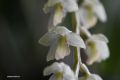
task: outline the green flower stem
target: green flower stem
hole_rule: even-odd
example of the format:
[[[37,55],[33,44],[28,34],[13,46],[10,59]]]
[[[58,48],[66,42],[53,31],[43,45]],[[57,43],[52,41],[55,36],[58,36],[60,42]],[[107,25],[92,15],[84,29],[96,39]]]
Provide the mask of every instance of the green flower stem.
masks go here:
[[[75,73],[76,77],[78,77],[79,73],[80,65],[81,61],[80,52],[80,48],[76,47],[72,47],[74,48],[74,62],[73,69]],[[71,13],[71,19],[72,31],[79,35],[79,28],[78,30],[77,23],[75,13],[73,13],[75,12]]]
[[[82,4],[84,0],[78,0],[78,5],[81,5]]]

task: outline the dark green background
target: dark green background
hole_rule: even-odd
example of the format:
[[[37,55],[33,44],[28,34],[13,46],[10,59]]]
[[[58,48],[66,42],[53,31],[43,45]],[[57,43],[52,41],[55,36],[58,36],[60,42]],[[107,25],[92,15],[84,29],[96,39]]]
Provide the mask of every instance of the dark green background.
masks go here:
[[[19,75],[22,77],[14,80],[32,80],[30,79],[38,80],[44,80],[46,79],[42,76],[42,72],[47,63],[45,62],[46,60],[46,55],[48,51],[48,49],[50,48],[39,45],[38,42],[39,38],[46,32],[47,32],[47,27],[48,19],[50,15],[48,14],[44,14],[42,8],[44,4],[47,0],[0,0],[0,78],[3,79],[7,79],[6,76],[9,75]],[[109,46],[111,54],[110,53],[110,58],[103,62],[99,64],[95,64],[89,67],[91,71],[99,74],[103,77],[104,80],[120,80],[120,53],[120,27],[120,0],[100,0],[102,1],[107,13],[108,17],[108,21],[105,23],[98,22],[98,23],[95,28],[91,29],[92,34],[93,33],[104,33],[109,39]]]

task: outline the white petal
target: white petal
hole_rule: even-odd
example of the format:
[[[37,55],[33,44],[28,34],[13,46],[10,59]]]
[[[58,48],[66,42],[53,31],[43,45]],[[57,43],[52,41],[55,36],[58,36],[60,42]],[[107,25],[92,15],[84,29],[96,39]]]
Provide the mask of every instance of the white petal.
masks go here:
[[[65,27],[63,26],[56,26],[58,27],[54,27],[52,30],[52,32],[53,32],[59,35],[64,36],[69,33],[72,32]]]
[[[64,73],[63,74],[63,80],[77,80],[77,79],[74,74],[74,73],[69,66],[69,65],[66,64],[62,62],[60,63],[56,62],[54,63],[46,68],[45,67],[44,74],[44,75],[48,75],[52,73],[54,73],[54,74],[58,72]],[[55,76],[53,74],[52,77],[51,76],[50,80],[54,79],[53,80],[55,79]]]
[[[42,36],[38,42],[43,45],[46,46],[52,45],[50,44],[59,37],[57,36],[59,35],[57,35],[52,32],[47,32],[46,34]]]
[[[45,4],[43,9],[45,13],[48,13],[51,7],[53,7],[55,4],[60,2],[60,0],[47,0],[49,1]]]
[[[93,34],[91,38],[94,40],[98,40],[103,41],[107,43],[109,42],[106,36],[102,34],[95,34],[94,36]]]
[[[80,36],[76,34],[71,32],[72,33],[70,33],[66,35],[68,44],[74,46],[81,47],[82,48],[86,48],[85,44],[84,43],[84,42]]]
[[[89,1],[91,0],[85,0],[85,3],[83,4],[87,5],[91,5],[93,9],[94,13],[98,18],[100,21],[105,22],[107,19],[106,13],[104,8],[102,4],[99,0],[95,0]]]
[[[100,53],[98,53],[95,42],[94,41],[90,41],[90,40],[86,42],[86,53],[88,57],[87,62],[88,65],[91,65],[92,64],[99,59],[100,55]]]
[[[53,20],[54,12],[51,12],[50,18],[48,22],[48,31],[52,31],[50,30],[54,27]]]
[[[61,23],[66,14],[61,8],[61,10],[57,9],[59,10],[55,10],[53,18],[53,25],[55,26]]]
[[[70,12],[72,12],[78,10],[78,6],[76,2],[76,0],[48,0],[48,1],[45,5],[43,9],[46,14],[52,6],[53,7],[55,4],[60,3],[65,11]]]
[[[104,42],[98,42],[97,41],[96,46],[98,52],[96,53],[100,54],[100,58],[96,61],[98,62],[102,62],[100,61],[104,60],[108,58],[110,54],[109,55],[109,50],[107,44]]]
[[[99,75],[95,74],[91,74],[88,78],[87,80],[103,80]]]
[[[106,42],[98,40],[93,39],[95,40],[90,39],[92,40],[88,40],[87,43],[87,51],[88,59],[87,63],[90,65],[95,62],[99,62],[108,58],[109,56],[109,50],[107,45]]]
[[[84,0],[84,3],[83,4],[87,5],[91,5],[98,4],[100,0]]]
[[[95,15],[99,18],[100,21],[105,22],[106,22],[107,18],[105,10],[102,4],[100,3],[98,4],[97,4],[93,7]]]
[[[55,41],[54,42],[51,46],[49,51],[47,55],[47,61],[54,60],[55,59],[55,55],[57,46],[58,41],[57,40]]]
[[[88,29],[96,25],[97,21],[97,19],[94,15],[93,13],[93,15],[89,15],[89,14],[88,10],[84,8],[80,8],[79,10],[79,14],[80,22],[82,26],[88,28]],[[91,12],[90,14],[92,14]]]
[[[66,11],[71,12],[78,10],[78,6],[76,0],[61,0],[61,3],[63,7]]]
[[[70,50],[68,44],[66,43],[66,39],[62,38],[60,38],[58,42],[58,45],[56,46],[57,48],[56,49],[55,56],[56,60],[62,59],[66,56],[70,54]]]
[[[100,21],[105,22],[107,19],[106,13],[104,8],[102,4],[99,0],[91,0],[93,1],[89,0],[85,0],[83,4],[83,6],[91,6],[94,14]]]
[[[43,73],[46,77],[46,75],[50,75],[51,73],[62,72],[63,71],[62,67],[58,62],[54,62],[53,64],[45,68]]]
[[[99,75],[95,74],[91,74],[88,76],[80,77],[79,80],[103,80]]]
[[[74,73],[71,69],[67,64],[61,63],[61,64],[63,68],[63,74],[64,72],[63,79],[66,80],[77,80],[75,77]]]

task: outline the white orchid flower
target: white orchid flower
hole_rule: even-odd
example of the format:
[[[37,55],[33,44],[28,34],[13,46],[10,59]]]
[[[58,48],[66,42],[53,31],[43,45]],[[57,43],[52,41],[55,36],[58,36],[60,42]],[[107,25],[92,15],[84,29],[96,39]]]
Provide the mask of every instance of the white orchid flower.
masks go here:
[[[66,28],[62,26],[58,26],[53,28],[43,36],[39,41],[39,43],[44,45],[46,46],[50,46],[50,48],[49,52],[47,56],[47,61],[53,60],[55,58],[57,60],[62,59],[66,56],[70,54],[70,52],[69,45],[78,47],[85,48],[85,45],[81,37],[78,35],[72,32]]]
[[[81,7],[81,9],[80,7],[78,11],[79,21],[82,27],[84,27],[88,28],[88,29],[92,27],[97,23],[97,19],[95,15],[94,15],[92,11],[88,10],[85,9]]]
[[[107,59],[109,56],[109,50],[107,45],[108,41],[108,39],[102,34],[98,34],[96,35],[92,35],[86,42],[86,53],[88,57],[87,64],[91,65],[92,64],[95,62],[101,62],[103,60]]]
[[[79,11],[80,21],[81,25],[87,28],[91,28],[91,27],[95,26],[96,22],[97,24],[97,19],[98,19],[102,22],[106,22],[107,18],[106,13],[102,4],[99,0],[84,0],[83,5],[82,3],[82,7],[81,5],[79,9],[78,13]]]
[[[61,63],[55,62],[53,64],[49,66],[44,69],[44,73],[43,73],[45,76],[49,75],[53,73],[53,74],[50,78],[49,80],[77,80],[77,79],[74,74],[74,73],[69,66],[69,65],[66,64],[62,62]]]
[[[83,77],[80,77],[79,80],[103,80],[99,75],[95,74],[91,74]]]
[[[78,6],[76,2],[76,0],[48,0],[48,1],[45,5],[43,9],[45,13],[49,12],[51,8],[55,8],[53,9],[54,13],[51,18],[50,21],[51,19],[54,21],[51,21],[51,25],[52,23],[54,27],[55,26],[60,23],[62,22],[62,20],[65,16],[67,12],[73,12],[77,10],[78,10]]]
[[[102,79],[99,75],[90,73],[86,65],[85,64],[81,64],[80,66],[82,70],[83,73],[84,71],[85,75],[84,76],[79,78],[79,80],[102,80]]]

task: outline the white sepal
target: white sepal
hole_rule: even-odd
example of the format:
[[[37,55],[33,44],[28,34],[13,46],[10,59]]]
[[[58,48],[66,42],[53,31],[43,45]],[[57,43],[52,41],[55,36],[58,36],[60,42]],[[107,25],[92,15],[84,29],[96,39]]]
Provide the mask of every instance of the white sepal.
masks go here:
[[[99,0],[95,0],[89,1],[91,0],[85,0],[84,4],[86,5],[90,5],[92,8],[95,15],[97,16],[100,21],[105,22],[107,19],[106,13],[104,7],[100,1]]]
[[[52,32],[47,32],[46,34],[42,36],[38,42],[43,45],[46,46],[52,45],[50,44],[59,37],[59,36],[55,34]]]
[[[92,35],[92,37],[90,38],[102,41],[108,43],[109,41],[105,35],[101,34],[95,34],[97,35]]]
[[[58,27],[54,27],[52,30],[53,32],[59,35],[64,36],[69,33],[72,32],[65,27],[63,26],[56,26]]]
[[[54,42],[51,46],[49,51],[47,55],[47,61],[54,60],[55,58],[56,51],[58,42],[58,40],[54,41]]]
[[[53,21],[53,25],[56,26],[61,23],[63,19],[66,15],[66,13],[62,10],[57,10],[54,12]],[[51,18],[50,20],[52,20]]]
[[[67,44],[66,39],[65,37],[61,38],[60,38],[58,42],[56,47],[55,58],[57,60],[65,58],[64,57],[69,55],[70,53],[69,45]]]
[[[96,15],[101,22],[106,22],[107,20],[107,16],[104,8],[102,4],[102,3],[99,2],[99,4],[97,4],[93,7],[95,15]]]
[[[76,34],[71,32],[72,33],[70,33],[66,35],[69,46],[70,45],[82,48],[86,48],[85,44],[83,40],[80,36]]]
[[[53,73],[59,72],[63,72],[63,68],[62,70],[63,66],[57,62],[54,62],[53,64],[45,68],[43,74],[45,76],[49,75]]]
[[[70,12],[72,12],[78,10],[78,6],[76,0],[61,0],[61,3],[65,11]]]
[[[97,18],[92,11],[88,12],[90,11],[86,9],[87,8],[81,7],[78,12],[79,12],[79,15],[81,26],[88,28],[88,29],[96,25],[97,21]],[[91,14],[91,12],[92,12],[92,13]]]
[[[88,57],[87,64],[91,65],[92,64],[95,62],[101,62],[103,60],[107,59],[109,56],[110,55],[109,50],[107,44],[108,41],[106,37],[101,34],[96,35],[91,36],[91,38],[89,38],[86,42],[86,47],[87,45],[86,52],[86,53]]]

